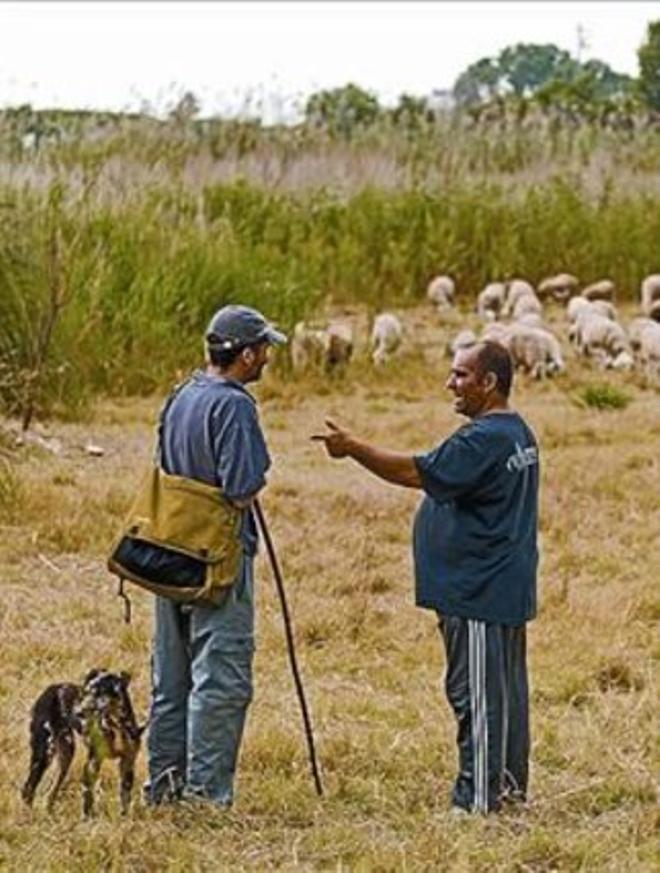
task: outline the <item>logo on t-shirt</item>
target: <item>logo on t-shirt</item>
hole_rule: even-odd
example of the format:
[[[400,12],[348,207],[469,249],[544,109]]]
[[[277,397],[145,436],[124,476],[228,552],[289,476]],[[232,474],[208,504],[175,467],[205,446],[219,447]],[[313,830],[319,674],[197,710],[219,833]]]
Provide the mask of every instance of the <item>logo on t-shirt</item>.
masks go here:
[[[526,468],[534,465],[538,463],[538,450],[536,446],[521,447],[520,444],[516,443],[516,451],[507,458],[506,465],[506,469],[510,472],[519,472]]]

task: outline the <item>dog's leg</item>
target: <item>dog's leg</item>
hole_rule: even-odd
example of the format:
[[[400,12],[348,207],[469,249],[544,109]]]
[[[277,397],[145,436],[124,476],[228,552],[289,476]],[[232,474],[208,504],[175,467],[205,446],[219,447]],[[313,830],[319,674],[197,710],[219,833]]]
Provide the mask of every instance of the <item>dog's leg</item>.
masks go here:
[[[56,782],[49,796],[48,803],[48,809],[51,810],[56,800],[62,785],[68,773],[74,756],[75,748],[75,741],[72,731],[67,729],[56,739],[56,750],[59,766],[59,774]]]
[[[23,799],[28,805],[32,804],[36,790],[45,772],[52,760],[54,753],[54,748],[49,730],[45,726],[33,732],[31,739],[31,759],[29,773],[21,792]]]
[[[134,783],[134,775],[136,751],[126,751],[119,760],[120,786],[120,798],[121,810],[123,814],[127,813],[129,809],[132,791]]]
[[[94,791],[100,770],[100,762],[97,757],[90,755],[86,762],[83,773],[83,812],[85,816],[92,816],[94,809]]]

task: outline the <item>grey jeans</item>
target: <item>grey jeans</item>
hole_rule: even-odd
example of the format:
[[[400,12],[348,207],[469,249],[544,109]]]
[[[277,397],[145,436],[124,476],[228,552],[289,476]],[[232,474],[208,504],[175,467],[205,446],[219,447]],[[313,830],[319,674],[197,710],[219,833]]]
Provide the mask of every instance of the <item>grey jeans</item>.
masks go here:
[[[254,647],[253,559],[244,555],[238,579],[227,591],[223,604],[215,608],[184,605],[159,597],[155,598],[155,625],[152,649],[152,697],[148,737],[149,777],[145,790],[148,802],[159,803],[166,795],[180,793],[208,799],[223,806],[231,805],[234,798],[234,778],[247,710],[252,697],[252,666]]]

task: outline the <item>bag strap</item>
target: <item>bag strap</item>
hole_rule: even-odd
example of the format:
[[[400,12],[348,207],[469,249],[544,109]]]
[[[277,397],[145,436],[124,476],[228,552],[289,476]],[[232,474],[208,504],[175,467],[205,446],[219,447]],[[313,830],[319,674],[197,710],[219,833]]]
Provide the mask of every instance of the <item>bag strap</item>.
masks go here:
[[[166,399],[161,409],[157,426],[156,435],[156,444],[155,444],[153,461],[155,465],[163,466],[162,449],[162,442],[165,417],[176,397],[185,386],[190,382],[192,377],[190,376],[181,382],[176,384]]]

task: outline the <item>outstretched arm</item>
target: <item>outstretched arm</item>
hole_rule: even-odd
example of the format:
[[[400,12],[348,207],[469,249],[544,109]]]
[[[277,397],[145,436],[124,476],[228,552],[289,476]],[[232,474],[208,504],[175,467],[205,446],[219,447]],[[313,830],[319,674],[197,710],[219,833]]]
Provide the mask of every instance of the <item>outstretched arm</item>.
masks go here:
[[[422,488],[422,482],[416,465],[412,456],[379,448],[358,439],[349,432],[327,418],[326,423],[328,430],[325,434],[314,434],[310,439],[323,442],[329,455],[334,458],[350,457],[378,477],[391,483],[412,488]]]

